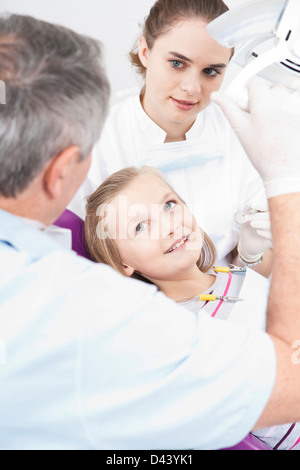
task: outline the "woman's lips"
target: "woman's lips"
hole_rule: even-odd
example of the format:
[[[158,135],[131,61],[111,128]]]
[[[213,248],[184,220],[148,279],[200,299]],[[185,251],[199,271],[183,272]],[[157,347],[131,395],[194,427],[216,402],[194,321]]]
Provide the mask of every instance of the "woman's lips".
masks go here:
[[[177,108],[181,110],[186,111],[190,110],[198,104],[198,102],[194,102],[181,100],[176,99],[172,97],[171,98],[172,102],[174,103]]]

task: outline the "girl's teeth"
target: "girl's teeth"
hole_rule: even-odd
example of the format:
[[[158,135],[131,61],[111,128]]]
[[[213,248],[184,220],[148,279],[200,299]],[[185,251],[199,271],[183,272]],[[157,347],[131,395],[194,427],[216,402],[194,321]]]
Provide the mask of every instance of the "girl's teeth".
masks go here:
[[[170,249],[167,251],[170,252],[176,249],[182,245],[184,244],[187,239],[187,237],[185,237],[185,238],[180,241],[182,242],[180,242],[175,245]]]

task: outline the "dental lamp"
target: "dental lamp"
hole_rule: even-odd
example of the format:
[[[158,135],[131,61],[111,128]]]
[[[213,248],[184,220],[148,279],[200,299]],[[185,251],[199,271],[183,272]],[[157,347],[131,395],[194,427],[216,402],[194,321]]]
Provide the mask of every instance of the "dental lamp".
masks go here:
[[[300,0],[247,0],[222,15],[208,24],[207,29],[210,35],[223,46],[236,49],[232,61],[239,66],[241,70],[226,89],[226,93],[237,101],[244,110],[248,108],[247,82],[257,74],[273,83],[281,83],[293,90],[299,89],[300,85]]]

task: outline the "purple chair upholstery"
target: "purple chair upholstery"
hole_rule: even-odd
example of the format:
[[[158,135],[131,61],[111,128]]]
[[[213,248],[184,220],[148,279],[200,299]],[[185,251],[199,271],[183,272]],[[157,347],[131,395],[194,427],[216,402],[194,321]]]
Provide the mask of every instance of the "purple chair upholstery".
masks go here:
[[[77,254],[86,258],[90,259],[89,255],[85,246],[84,229],[84,221],[75,214],[67,209],[66,209],[53,225],[55,225],[64,228],[70,229],[72,233],[72,250],[76,252]],[[223,450],[274,450],[266,444],[251,434],[250,434],[239,443],[234,446],[230,448],[222,449]]]
[[[80,256],[90,259],[88,252],[85,246],[84,227],[84,221],[70,210],[66,209],[59,218],[55,221],[54,225],[63,228],[70,229],[72,234],[72,250],[76,252]]]
[[[249,435],[245,438],[239,443],[232,447],[223,449],[221,450],[273,450],[272,448],[252,434],[247,434]]]

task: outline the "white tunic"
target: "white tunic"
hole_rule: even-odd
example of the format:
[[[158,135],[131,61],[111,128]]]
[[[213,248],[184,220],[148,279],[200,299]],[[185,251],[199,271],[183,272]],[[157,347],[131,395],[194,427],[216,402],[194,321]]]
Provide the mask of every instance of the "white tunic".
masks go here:
[[[167,180],[191,208],[199,224],[208,234],[215,244],[218,252],[218,263],[226,264],[231,261],[230,257],[225,258],[237,244],[239,231],[233,219],[235,213],[243,209],[254,196],[261,198],[264,194],[260,177],[249,161],[233,131],[219,107],[212,103],[199,114],[194,124],[186,135],[186,141],[171,143],[164,143],[167,134],[149,118],[142,108],[138,94],[128,98],[112,107],[100,139],[94,147],[92,165],[87,180],[69,207],[84,219],[85,213],[85,195],[92,193],[107,176],[125,167],[147,165],[154,166],[163,171]]]

